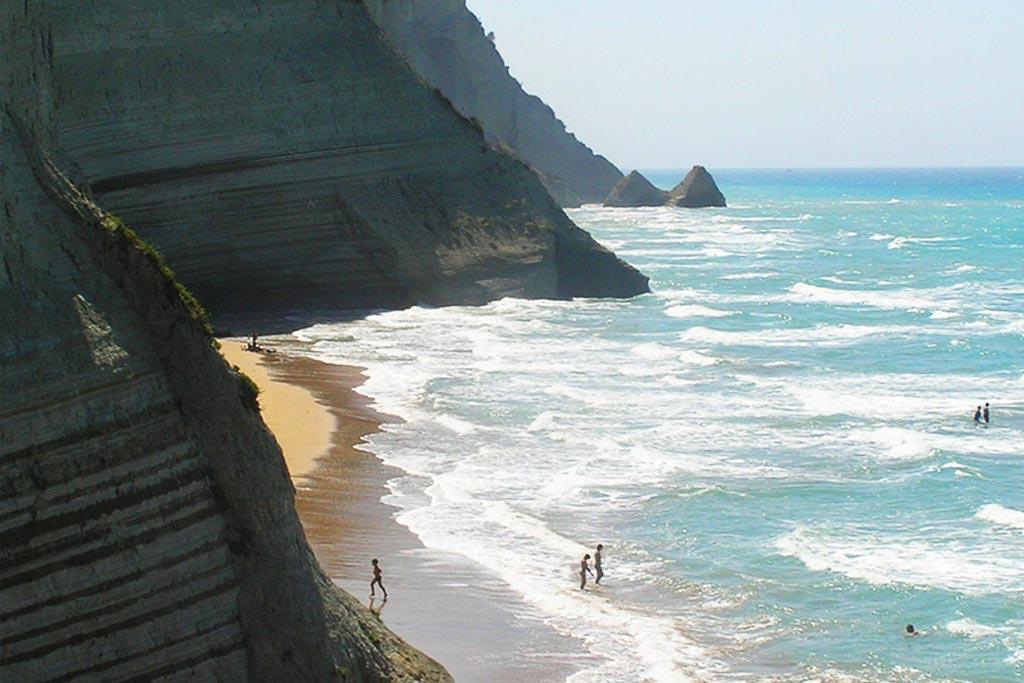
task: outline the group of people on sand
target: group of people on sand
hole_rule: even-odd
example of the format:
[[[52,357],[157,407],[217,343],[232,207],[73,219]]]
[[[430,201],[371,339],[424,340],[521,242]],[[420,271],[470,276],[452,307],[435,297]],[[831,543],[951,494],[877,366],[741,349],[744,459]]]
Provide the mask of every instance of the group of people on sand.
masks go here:
[[[256,331],[252,331],[245,344],[244,349],[249,352],[271,354],[275,353],[275,350],[271,348],[261,346],[258,342],[258,335]]]
[[[983,407],[979,405],[976,409],[973,416],[973,421],[977,424],[981,424],[982,422],[987,425],[990,421],[990,410],[989,403],[987,401]]]
[[[580,578],[580,589],[584,591],[588,574],[595,577],[594,584],[599,585],[604,574],[602,566],[602,558],[603,544],[597,544],[593,558],[594,568],[596,575],[590,568],[589,563],[592,556],[588,553],[584,555],[581,561],[579,574]]]

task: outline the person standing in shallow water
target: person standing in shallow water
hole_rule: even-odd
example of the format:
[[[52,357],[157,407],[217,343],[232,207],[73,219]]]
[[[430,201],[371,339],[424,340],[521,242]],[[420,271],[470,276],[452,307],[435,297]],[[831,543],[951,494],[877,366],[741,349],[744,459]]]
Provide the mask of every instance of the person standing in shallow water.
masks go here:
[[[990,422],[990,415],[989,404],[987,401],[984,405],[983,414],[983,418],[986,425]]]
[[[383,599],[387,601],[387,592],[382,582],[382,572],[379,566],[378,559],[375,558],[371,560],[373,574],[373,578],[370,583],[371,593],[371,599],[375,594],[375,586],[379,586],[383,594]]]
[[[595,583],[598,586],[604,574],[602,567],[602,555],[603,545],[601,544],[597,544],[594,556],[594,568],[596,572]]]
[[[981,423],[982,419],[982,410],[981,406],[977,406],[976,410],[973,417],[973,421],[976,423]]]
[[[581,590],[585,589],[586,581],[586,577],[588,573],[593,574],[588,564],[591,557],[589,553],[583,556],[580,567],[580,577],[581,581],[580,586]]]

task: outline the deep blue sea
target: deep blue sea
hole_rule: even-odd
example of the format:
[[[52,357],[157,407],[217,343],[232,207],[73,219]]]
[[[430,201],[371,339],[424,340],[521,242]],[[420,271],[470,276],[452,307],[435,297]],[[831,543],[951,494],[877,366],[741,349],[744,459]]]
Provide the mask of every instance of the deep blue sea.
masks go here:
[[[592,205],[568,212],[575,222],[651,277],[652,293],[632,300],[501,301],[485,306],[387,312],[296,333],[299,346],[320,359],[368,367],[367,393],[383,411],[402,418],[371,439],[370,450],[409,474],[390,482],[400,518],[426,545],[478,559],[529,605],[529,615],[579,638],[592,654],[572,681],[785,680],[859,681],[930,680],[1010,681],[1024,678],[1024,170],[853,170],[735,171],[711,169],[731,206],[725,209],[607,209]],[[581,593],[574,577],[580,556],[598,541],[605,544],[606,586]],[[684,171],[650,171],[651,181],[669,188]],[[975,425],[971,413],[990,401],[991,424]],[[920,638],[902,635],[908,622],[925,632]]]

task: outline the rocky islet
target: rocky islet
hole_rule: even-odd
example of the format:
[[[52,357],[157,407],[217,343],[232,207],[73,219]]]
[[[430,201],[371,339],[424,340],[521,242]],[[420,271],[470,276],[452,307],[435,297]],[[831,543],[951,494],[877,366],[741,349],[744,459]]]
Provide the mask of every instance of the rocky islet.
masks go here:
[[[641,207],[665,205],[688,208],[726,207],[725,197],[718,188],[711,174],[702,166],[693,166],[690,172],[671,190],[665,191],[654,186],[647,178],[637,171],[633,171],[615,186],[604,200],[604,205],[611,207]]]

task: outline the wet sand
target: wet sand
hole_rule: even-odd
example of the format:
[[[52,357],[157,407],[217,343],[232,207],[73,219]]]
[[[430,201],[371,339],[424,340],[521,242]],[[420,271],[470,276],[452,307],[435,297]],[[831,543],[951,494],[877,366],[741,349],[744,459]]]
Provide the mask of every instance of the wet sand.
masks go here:
[[[368,399],[354,390],[365,380],[359,368],[334,365],[282,353],[260,354],[243,351],[244,339],[221,339],[224,355],[261,386],[260,405],[265,420],[278,438],[297,489],[296,505],[308,538],[321,565],[336,584],[369,604],[370,558],[379,557],[390,599],[379,613],[386,624],[405,639],[442,663],[458,681],[518,682],[523,681],[561,681],[579,668],[588,657],[579,643],[544,624],[538,615],[477,563],[462,556],[427,549],[409,530],[395,521],[396,509],[380,500],[388,493],[387,480],[403,474],[360,447],[366,435],[380,431],[382,423],[398,421],[373,410]],[[330,426],[327,436],[321,436],[324,417]],[[380,597],[371,607],[381,609]],[[274,349],[273,341],[261,342]]]

